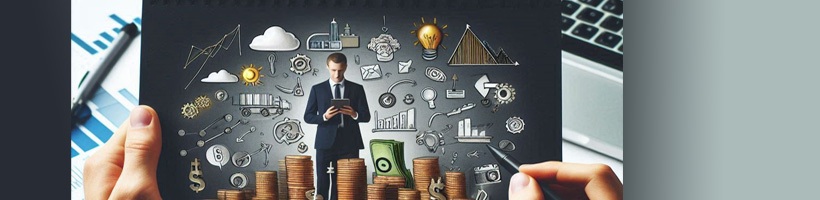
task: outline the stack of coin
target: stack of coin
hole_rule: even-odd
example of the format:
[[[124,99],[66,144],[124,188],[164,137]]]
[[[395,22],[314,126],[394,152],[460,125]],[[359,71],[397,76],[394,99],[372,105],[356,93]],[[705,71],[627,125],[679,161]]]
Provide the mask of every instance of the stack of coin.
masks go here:
[[[447,171],[445,174],[446,183],[445,184],[445,193],[447,198],[449,199],[466,198],[466,191],[465,174],[462,172]]]
[[[413,173],[415,182],[416,190],[420,191],[420,195],[421,199],[426,200],[430,200],[430,195],[428,192],[428,188],[432,180],[435,179],[437,180],[440,176],[439,166],[439,162],[438,157],[421,157],[413,159]]]
[[[225,193],[225,199],[228,200],[244,200],[245,198],[245,192],[244,192],[241,190],[226,190]]]
[[[387,200],[396,200],[398,197],[398,192],[399,188],[403,188],[405,185],[405,178],[401,176],[374,176],[373,181],[374,184],[384,184],[388,185],[386,192],[386,196],[385,196]]]
[[[336,174],[337,178],[335,187],[337,188],[338,200],[361,200],[366,198],[367,180],[365,160],[361,158],[353,158],[351,159],[339,159],[337,162]]]
[[[288,178],[287,174],[286,165],[286,161],[284,160],[279,160],[278,185],[278,197],[282,197],[283,198],[288,197],[288,191],[287,178]]]
[[[382,200],[386,199],[386,193],[387,185],[385,184],[370,184],[372,185],[367,185],[367,200]]]
[[[217,199],[221,200],[225,200],[226,198],[226,193],[227,189],[218,189],[217,194]]]
[[[255,190],[249,189],[244,189],[246,190],[242,190],[244,195],[244,198],[247,199],[252,199],[255,195]]]
[[[398,200],[419,200],[420,198],[420,192],[417,190],[409,188],[399,188],[398,193]]]
[[[305,193],[306,191],[314,189],[314,185],[313,162],[310,156],[302,155],[288,155],[285,160],[286,162],[287,174],[287,179],[289,199],[294,200],[301,200],[305,199]]]
[[[273,200],[277,199],[277,192],[278,188],[277,177],[277,171],[258,171],[255,173],[256,181],[256,192],[255,196],[252,200]]]

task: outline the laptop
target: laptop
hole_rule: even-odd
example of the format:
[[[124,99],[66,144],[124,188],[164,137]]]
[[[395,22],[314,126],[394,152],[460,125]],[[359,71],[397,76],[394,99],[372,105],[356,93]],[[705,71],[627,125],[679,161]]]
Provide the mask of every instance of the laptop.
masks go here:
[[[561,4],[562,42],[562,97],[563,139],[613,158],[623,161],[623,0],[563,0]]]

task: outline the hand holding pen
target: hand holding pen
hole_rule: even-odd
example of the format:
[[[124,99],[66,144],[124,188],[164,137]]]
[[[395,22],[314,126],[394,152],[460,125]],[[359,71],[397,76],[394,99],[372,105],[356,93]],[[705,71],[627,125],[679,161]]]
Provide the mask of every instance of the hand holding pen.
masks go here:
[[[555,161],[550,161],[534,164],[524,164],[519,167],[520,173],[516,173],[510,180],[509,193],[509,199],[545,199],[538,183],[548,183],[550,189],[556,193],[564,199],[623,199],[623,186],[619,179],[609,166],[602,164],[590,164],[566,163]]]
[[[623,186],[619,179],[609,166],[601,164],[588,164],[566,163],[555,161],[551,161],[534,164],[522,164],[513,157],[497,148],[490,145],[486,145],[492,155],[499,163],[503,167],[508,171],[514,174],[510,180],[509,193],[509,199],[526,199],[543,200],[546,195],[550,199],[614,199],[618,200],[623,199]]]

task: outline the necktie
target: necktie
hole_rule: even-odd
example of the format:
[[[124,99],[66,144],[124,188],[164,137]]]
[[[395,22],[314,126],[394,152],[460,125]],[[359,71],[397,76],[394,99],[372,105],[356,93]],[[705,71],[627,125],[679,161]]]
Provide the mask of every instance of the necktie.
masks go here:
[[[339,99],[341,98],[340,83],[339,85],[338,83],[334,85],[335,89],[334,99],[335,97],[335,99]]]
[[[335,87],[334,91],[335,90],[334,98],[337,99],[341,99],[341,90],[340,88],[341,84],[337,83],[333,86]],[[344,127],[344,121],[343,116],[342,114],[338,114],[340,115],[341,122],[339,126],[340,127]],[[336,108],[339,109],[341,108]]]

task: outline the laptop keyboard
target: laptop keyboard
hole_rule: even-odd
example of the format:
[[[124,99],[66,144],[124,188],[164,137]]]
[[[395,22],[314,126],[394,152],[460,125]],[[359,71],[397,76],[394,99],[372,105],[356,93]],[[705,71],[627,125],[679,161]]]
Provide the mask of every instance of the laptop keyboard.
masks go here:
[[[562,0],[561,5],[562,18],[561,21],[563,35],[575,38],[604,49],[623,55],[623,0]]]

